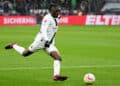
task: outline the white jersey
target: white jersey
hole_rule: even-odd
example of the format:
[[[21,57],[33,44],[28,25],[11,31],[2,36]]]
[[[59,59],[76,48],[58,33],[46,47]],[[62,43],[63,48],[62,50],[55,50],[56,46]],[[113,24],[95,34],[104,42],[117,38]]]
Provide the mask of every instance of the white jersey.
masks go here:
[[[48,41],[46,40],[50,41],[51,41],[51,40],[53,36],[57,31],[58,29],[58,24],[57,26],[58,21],[59,20],[54,18],[50,15],[52,14],[48,14],[45,16],[44,17],[41,24],[41,31],[40,31],[43,38],[43,40]]]
[[[49,53],[52,51],[57,51],[58,53],[58,49],[56,48],[54,44],[55,44],[54,39],[53,37],[56,32],[57,32],[58,28],[57,21],[58,23],[58,18],[56,19],[51,16],[51,14],[48,14],[43,18],[40,31],[35,38],[34,42],[30,45],[28,49],[33,52],[40,49],[47,49],[45,50]],[[51,41],[50,47],[49,48],[45,48],[45,45],[46,41]],[[51,40],[52,38],[52,42]]]

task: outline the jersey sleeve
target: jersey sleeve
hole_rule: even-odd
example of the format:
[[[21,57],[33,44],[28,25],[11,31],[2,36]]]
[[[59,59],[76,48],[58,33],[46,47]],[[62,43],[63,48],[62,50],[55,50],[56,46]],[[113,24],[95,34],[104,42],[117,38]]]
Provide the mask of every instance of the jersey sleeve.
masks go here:
[[[44,40],[48,41],[46,40],[48,40],[47,31],[48,28],[50,24],[50,19],[44,18],[43,18],[41,26],[41,30]]]

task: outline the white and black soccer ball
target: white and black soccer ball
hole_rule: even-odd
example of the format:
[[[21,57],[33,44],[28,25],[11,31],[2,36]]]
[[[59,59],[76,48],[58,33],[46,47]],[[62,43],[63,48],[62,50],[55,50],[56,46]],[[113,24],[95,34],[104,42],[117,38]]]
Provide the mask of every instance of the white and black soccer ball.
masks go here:
[[[95,78],[94,74],[90,73],[86,73],[88,74],[85,74],[83,79],[85,84],[91,85],[92,84],[95,82]]]

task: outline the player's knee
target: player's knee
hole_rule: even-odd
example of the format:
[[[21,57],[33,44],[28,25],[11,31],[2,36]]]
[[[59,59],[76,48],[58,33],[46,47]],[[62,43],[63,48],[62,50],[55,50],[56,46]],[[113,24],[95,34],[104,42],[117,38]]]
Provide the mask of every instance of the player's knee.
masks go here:
[[[50,54],[51,57],[53,57],[53,59],[62,61],[61,57],[56,51],[52,51]]]
[[[57,60],[62,61],[62,58],[60,57],[54,59]]]
[[[25,57],[31,55],[28,53],[23,53],[22,55]]]
[[[31,55],[33,53],[31,51],[27,50],[25,51],[24,51],[22,55],[25,57]]]

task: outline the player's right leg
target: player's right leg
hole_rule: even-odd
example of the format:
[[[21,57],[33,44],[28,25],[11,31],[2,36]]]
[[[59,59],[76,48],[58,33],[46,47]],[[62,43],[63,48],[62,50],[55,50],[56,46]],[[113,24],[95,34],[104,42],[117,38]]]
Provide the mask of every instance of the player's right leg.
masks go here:
[[[28,56],[32,54],[34,52],[31,52],[31,51],[24,48],[15,43],[12,43],[10,44],[6,46],[5,45],[5,49],[14,49],[20,54],[24,56]]]

